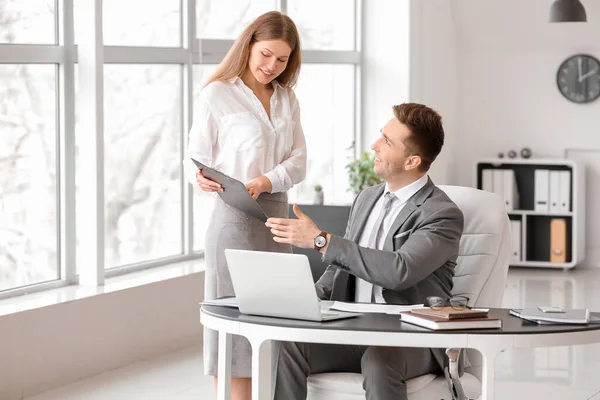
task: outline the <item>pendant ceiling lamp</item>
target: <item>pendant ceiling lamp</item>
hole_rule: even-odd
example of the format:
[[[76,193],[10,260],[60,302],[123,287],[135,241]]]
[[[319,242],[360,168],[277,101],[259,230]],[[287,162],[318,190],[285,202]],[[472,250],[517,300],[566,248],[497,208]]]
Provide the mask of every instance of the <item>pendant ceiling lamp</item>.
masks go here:
[[[580,0],[555,0],[550,9],[550,22],[587,22],[586,10]]]

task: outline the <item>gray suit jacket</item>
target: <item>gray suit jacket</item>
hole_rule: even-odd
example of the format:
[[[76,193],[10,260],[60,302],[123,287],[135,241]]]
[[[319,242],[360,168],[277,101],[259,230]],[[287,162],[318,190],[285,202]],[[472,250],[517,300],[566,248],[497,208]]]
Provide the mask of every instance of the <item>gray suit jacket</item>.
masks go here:
[[[454,273],[464,221],[462,213],[453,201],[429,179],[426,185],[410,198],[393,223],[385,239],[383,250],[379,250],[361,247],[357,244],[370,214],[376,202],[383,194],[385,183],[364,189],[356,198],[352,206],[344,238],[332,235],[326,253],[323,258],[329,266],[316,284],[317,293],[321,299],[353,302],[355,298],[355,276],[382,288],[385,301],[390,304],[423,304],[428,296],[451,297]],[[434,352],[439,361],[443,366],[443,353]]]

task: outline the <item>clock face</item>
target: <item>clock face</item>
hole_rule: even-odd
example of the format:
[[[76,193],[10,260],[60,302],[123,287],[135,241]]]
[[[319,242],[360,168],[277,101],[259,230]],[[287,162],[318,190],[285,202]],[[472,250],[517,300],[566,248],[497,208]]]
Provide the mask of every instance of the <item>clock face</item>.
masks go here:
[[[586,103],[597,99],[600,95],[600,62],[592,56],[583,54],[579,54],[570,57],[562,63],[557,72],[557,84],[560,91],[564,97],[571,101],[578,103]]]

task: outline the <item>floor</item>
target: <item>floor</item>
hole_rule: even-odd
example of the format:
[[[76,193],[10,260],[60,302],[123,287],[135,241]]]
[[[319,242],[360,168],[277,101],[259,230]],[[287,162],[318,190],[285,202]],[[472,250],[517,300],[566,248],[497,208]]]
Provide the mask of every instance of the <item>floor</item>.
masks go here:
[[[164,400],[213,400],[212,380],[203,375],[201,347],[194,347],[128,366],[36,396],[25,400]],[[497,375],[497,398],[514,400],[525,399],[541,399],[600,400],[600,344],[580,346],[532,349],[524,349],[502,353],[496,361]],[[510,269],[502,307],[525,307],[545,304],[573,308],[587,308],[600,311],[600,268],[573,271],[526,269]]]

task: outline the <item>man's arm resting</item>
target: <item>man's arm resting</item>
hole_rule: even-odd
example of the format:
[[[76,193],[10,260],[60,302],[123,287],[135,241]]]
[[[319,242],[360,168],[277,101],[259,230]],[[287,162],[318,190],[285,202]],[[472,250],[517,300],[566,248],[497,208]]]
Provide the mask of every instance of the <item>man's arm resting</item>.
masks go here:
[[[446,208],[433,213],[418,229],[414,230],[402,247],[392,252],[361,247],[351,241],[332,235],[328,241],[328,245],[324,255],[324,261],[329,264],[344,269],[353,275],[373,284],[389,289],[400,291],[414,285],[428,276],[434,271],[457,254],[463,227],[463,215],[457,208]]]

